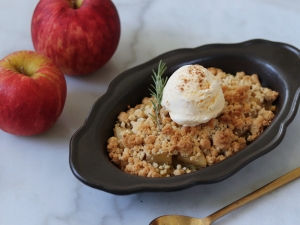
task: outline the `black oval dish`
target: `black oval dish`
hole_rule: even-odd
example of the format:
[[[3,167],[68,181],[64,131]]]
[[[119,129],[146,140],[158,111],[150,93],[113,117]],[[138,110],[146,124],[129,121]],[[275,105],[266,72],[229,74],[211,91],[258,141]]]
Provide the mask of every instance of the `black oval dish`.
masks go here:
[[[96,101],[91,110],[89,115],[84,124],[73,136],[70,142],[70,162],[71,170],[78,179],[91,187],[115,194],[129,194],[138,192],[171,191],[183,189],[195,185],[217,182],[229,177],[255,159],[270,151],[280,143],[284,136],[287,126],[292,120],[297,112],[299,100],[300,68],[300,51],[290,45],[262,40],[251,40],[246,42],[234,44],[213,44],[201,46],[193,49],[179,49],[165,53],[143,64],[128,70],[122,73],[112,81],[106,93]],[[258,74],[262,84],[279,92],[279,97],[276,102],[277,108],[276,115],[271,125],[253,142],[247,147],[235,155],[217,164],[192,173],[174,177],[164,178],[147,178],[125,173],[115,166],[109,159],[106,148],[108,138],[113,135],[114,124],[119,113],[126,110],[128,105],[133,106],[140,103],[143,97],[150,95],[148,89],[152,82],[151,76],[152,69],[156,69],[160,60],[164,61],[168,67],[164,75],[169,76],[177,69],[185,64],[199,64],[205,67],[217,67],[226,72],[234,74],[239,71],[245,71],[247,75],[254,73]]]

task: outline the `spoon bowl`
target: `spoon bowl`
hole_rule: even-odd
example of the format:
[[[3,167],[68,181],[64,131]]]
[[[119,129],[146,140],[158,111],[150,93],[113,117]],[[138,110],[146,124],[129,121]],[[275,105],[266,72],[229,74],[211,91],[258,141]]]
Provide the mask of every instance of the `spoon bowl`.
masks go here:
[[[187,216],[179,215],[167,215],[159,217],[153,220],[149,225],[210,225],[216,220],[229,213],[260,197],[269,193],[295,180],[300,177],[300,167],[299,167],[273,181],[259,189],[226,206],[212,214],[204,218],[200,219]]]
[[[179,215],[167,215],[165,216],[159,217],[154,220],[149,224],[152,225],[210,225],[211,223],[209,219],[210,218],[206,218],[200,219],[187,216]]]

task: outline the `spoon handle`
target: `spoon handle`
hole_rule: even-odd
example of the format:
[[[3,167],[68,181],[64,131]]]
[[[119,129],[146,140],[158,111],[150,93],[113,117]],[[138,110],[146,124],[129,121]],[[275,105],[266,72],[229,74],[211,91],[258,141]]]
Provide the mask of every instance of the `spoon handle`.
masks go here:
[[[207,217],[207,218],[211,223],[216,220],[229,213],[235,210],[260,197],[271,192],[272,191],[277,189],[290,182],[291,182],[300,177],[300,167],[296,169],[295,169],[271,182],[257,190],[226,206],[212,214]]]

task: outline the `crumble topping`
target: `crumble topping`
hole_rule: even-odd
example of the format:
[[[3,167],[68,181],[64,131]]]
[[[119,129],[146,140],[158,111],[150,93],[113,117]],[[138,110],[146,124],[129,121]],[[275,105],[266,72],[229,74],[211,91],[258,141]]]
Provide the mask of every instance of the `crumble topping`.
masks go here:
[[[191,127],[179,125],[170,119],[168,111],[164,107],[160,110],[161,122],[161,130],[157,125],[151,115],[155,114],[152,101],[156,100],[151,97],[145,97],[142,101],[142,103],[119,114],[114,130],[114,136],[109,138],[107,148],[111,160],[121,169],[127,173],[148,177],[163,177],[174,176],[189,173],[214,164],[227,158],[246,147],[252,141],[257,138],[270,123],[274,117],[275,105],[272,104],[278,96],[277,92],[262,86],[257,75],[247,75],[243,72],[237,72],[235,76],[228,74],[217,68],[207,68],[219,81],[223,91],[225,100],[225,106],[219,116],[210,120],[206,123]]]

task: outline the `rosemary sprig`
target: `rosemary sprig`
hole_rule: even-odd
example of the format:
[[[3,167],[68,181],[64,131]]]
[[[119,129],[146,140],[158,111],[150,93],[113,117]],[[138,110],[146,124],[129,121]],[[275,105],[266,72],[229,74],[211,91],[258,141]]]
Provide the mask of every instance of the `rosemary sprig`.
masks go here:
[[[154,82],[155,83],[151,85],[152,89],[149,89],[149,90],[151,94],[155,99],[154,102],[152,99],[151,102],[152,102],[155,113],[155,115],[150,114],[155,121],[158,127],[160,127],[160,115],[159,117],[161,107],[161,103],[163,94],[163,90],[167,82],[168,78],[162,78],[163,73],[164,73],[167,68],[165,63],[162,62],[162,60],[160,60],[157,73],[153,70],[153,75],[151,76]]]

